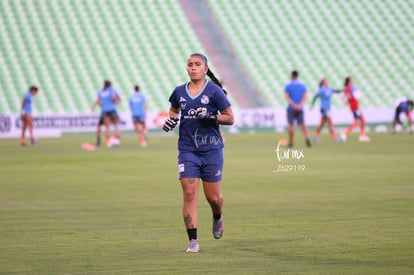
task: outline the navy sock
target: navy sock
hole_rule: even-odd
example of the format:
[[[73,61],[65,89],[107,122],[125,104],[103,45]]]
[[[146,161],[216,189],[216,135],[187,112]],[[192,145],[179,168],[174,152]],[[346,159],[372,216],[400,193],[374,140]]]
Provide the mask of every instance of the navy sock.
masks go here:
[[[189,240],[193,240],[191,239],[197,240],[197,228],[193,228],[191,229],[187,229],[187,233],[189,238]]]

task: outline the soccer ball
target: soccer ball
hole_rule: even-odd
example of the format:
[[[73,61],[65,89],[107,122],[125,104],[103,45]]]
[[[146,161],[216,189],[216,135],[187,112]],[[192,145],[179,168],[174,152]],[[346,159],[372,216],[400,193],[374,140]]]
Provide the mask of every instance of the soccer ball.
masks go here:
[[[109,142],[111,144],[111,148],[113,146],[120,146],[121,144],[120,139],[116,137],[112,137]]]

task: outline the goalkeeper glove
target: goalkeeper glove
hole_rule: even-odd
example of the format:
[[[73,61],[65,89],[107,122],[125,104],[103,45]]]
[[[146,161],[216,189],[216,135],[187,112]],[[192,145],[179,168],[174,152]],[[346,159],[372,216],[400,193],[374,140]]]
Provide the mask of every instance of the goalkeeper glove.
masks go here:
[[[206,107],[197,107],[196,110],[196,117],[203,120],[215,121],[216,123],[217,119],[217,116],[208,112]]]
[[[165,121],[165,122],[163,126],[163,130],[166,132],[173,130],[176,126],[179,120],[178,118],[170,117]]]

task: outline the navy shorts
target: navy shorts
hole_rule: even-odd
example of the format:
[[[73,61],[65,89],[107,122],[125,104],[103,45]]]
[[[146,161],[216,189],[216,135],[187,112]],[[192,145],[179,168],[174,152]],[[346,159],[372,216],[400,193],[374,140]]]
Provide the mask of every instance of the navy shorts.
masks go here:
[[[324,109],[321,108],[320,110],[322,117],[323,118],[327,119],[331,117],[330,112],[330,110]]]
[[[221,181],[222,177],[223,169],[223,151],[220,149],[216,150],[206,151],[197,151],[193,152],[187,151],[180,151],[178,155],[178,171],[179,179],[186,178],[200,178],[204,181],[209,182],[217,182]]]
[[[293,125],[295,120],[296,120],[298,125],[302,125],[304,122],[304,114],[303,110],[297,111],[298,110],[288,109],[287,112],[287,117],[288,123],[289,125]]]
[[[145,116],[132,116],[132,119],[134,123],[145,123]]]
[[[353,113],[354,119],[361,119],[363,116],[361,110],[358,109],[358,110],[351,112]]]
[[[114,111],[102,112],[102,116],[105,118],[106,117],[110,117],[112,119],[118,118],[118,115],[116,110],[112,110]]]
[[[398,106],[395,111],[395,115],[394,119],[398,124],[402,124],[400,117],[401,112],[402,113],[405,113],[407,118],[410,119],[411,119],[411,111],[403,111],[401,107],[402,106]]]

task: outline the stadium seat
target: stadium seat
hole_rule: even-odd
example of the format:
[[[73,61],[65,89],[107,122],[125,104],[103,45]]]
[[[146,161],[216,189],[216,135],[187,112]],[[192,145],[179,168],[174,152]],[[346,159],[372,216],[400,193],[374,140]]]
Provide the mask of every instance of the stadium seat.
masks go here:
[[[88,112],[104,79],[110,79],[125,100],[120,106],[121,111],[129,110],[126,102],[134,85],[139,84],[147,97],[149,110],[166,110],[168,106],[168,96],[176,85],[185,82],[188,78],[185,72],[185,59],[190,52],[206,51],[189,22],[180,4],[175,0],[134,1],[124,0],[90,1],[74,0],[51,1],[47,0],[27,1],[2,0],[0,4],[0,31],[2,38],[0,45],[1,70],[0,93],[5,96],[0,101],[0,113],[18,113],[24,91],[32,84],[38,85],[42,91],[35,104],[35,110],[41,113],[67,113]],[[207,0],[207,3],[231,47],[266,102],[265,107],[285,107],[283,88],[292,69],[299,70],[301,80],[305,82],[312,94],[316,92],[321,77],[328,77],[332,87],[341,88],[346,75],[352,75],[365,96],[362,101],[362,107],[393,107],[396,98],[413,95],[414,80],[411,76],[412,64],[407,62],[414,54],[410,29],[413,24],[414,5],[409,1],[361,1],[357,0],[341,1],[328,0],[302,1],[277,1],[245,0],[235,1]],[[344,107],[342,100],[334,100],[334,107]],[[229,95],[236,107],[237,102]]]
[[[280,95],[292,69],[298,69],[301,74],[300,79],[305,82],[312,93],[317,90],[317,84],[322,76],[328,77],[332,86],[338,88],[342,87],[344,78],[348,75],[354,76],[356,85],[364,92],[365,97],[362,101],[363,107],[393,107],[395,99],[405,94],[411,94],[414,87],[414,79],[406,74],[410,71],[405,65],[406,56],[413,56],[413,50],[410,46],[408,30],[414,6],[406,1],[360,1],[356,0],[346,1],[284,1],[274,2],[255,0],[228,1],[208,0],[209,4],[236,53],[248,71],[257,86],[272,107],[285,106],[285,101]],[[334,101],[335,106],[343,107],[343,102]],[[396,83],[389,79],[400,79]]]

